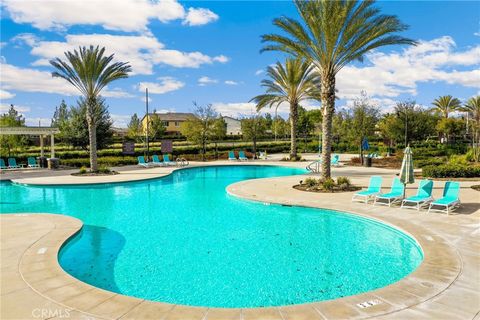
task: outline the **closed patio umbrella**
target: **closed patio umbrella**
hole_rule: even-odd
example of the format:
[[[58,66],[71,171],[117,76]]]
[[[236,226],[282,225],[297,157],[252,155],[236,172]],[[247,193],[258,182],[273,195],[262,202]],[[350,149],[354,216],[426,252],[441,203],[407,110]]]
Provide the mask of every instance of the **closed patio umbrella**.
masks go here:
[[[404,151],[404,155],[401,168],[400,177],[400,181],[405,185],[404,192],[403,196],[405,197],[405,194],[406,184],[410,184],[414,183],[415,179],[414,180],[413,159],[411,150],[409,146],[407,146],[407,147]]]

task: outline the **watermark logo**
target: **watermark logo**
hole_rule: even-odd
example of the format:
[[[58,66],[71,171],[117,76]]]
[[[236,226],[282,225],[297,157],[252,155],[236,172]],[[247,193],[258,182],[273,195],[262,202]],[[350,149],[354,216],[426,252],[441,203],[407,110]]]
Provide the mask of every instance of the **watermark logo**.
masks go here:
[[[40,308],[36,308],[32,310],[32,317],[35,318],[47,319],[50,318],[69,318],[70,316],[70,310],[66,309],[60,309]]]

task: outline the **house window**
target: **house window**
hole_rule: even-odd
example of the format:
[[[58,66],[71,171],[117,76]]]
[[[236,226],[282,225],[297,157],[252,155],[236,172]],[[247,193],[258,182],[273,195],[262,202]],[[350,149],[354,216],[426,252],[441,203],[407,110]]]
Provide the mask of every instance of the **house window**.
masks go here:
[[[163,126],[168,127],[168,121],[164,121],[162,122]]]
[[[180,126],[180,122],[176,121],[175,122],[175,127],[179,127]]]

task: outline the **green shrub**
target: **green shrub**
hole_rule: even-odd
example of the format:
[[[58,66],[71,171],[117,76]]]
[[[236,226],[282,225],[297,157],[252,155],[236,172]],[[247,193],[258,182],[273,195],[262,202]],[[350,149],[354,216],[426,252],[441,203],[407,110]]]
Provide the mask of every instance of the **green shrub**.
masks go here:
[[[87,172],[87,168],[84,166],[82,166],[79,171],[79,174],[85,174]]]
[[[337,180],[337,185],[344,185],[344,183],[347,187],[351,185],[351,182],[349,178],[347,177],[338,177]]]
[[[449,159],[448,164],[453,165],[458,165],[465,166],[469,164],[465,155],[451,155]]]
[[[322,181],[321,180],[321,184],[322,188],[326,191],[333,191],[333,190],[335,186],[335,181],[331,178],[329,178]]]
[[[422,174],[424,177],[439,178],[463,178],[480,177],[480,166],[474,166],[470,165],[470,166],[450,164],[444,164],[446,165],[428,166],[422,168]]]
[[[414,163],[415,167],[420,168],[422,168],[426,166],[437,165],[441,165],[446,164],[446,160],[445,158],[435,157],[436,158],[431,158],[421,159],[415,160],[414,158]]]
[[[480,148],[470,148],[467,152],[465,156],[467,161],[472,162],[480,162]]]
[[[98,164],[111,167],[114,166],[119,166],[137,164],[137,158],[132,156],[131,157],[127,156],[123,157],[104,157],[98,158]],[[76,159],[60,159],[60,164],[64,166],[76,167],[89,166],[89,158],[78,158]]]
[[[109,169],[107,166],[103,165],[99,167],[98,172],[99,173],[107,174],[111,173],[110,167]]]
[[[318,182],[315,178],[307,177],[309,178],[306,178],[304,182],[306,186],[310,188],[315,186],[319,183]]]

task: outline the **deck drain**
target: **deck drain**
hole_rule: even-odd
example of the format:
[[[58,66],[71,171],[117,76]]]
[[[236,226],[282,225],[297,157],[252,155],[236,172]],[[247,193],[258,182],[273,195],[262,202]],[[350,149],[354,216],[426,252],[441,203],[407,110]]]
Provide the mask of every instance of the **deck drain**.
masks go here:
[[[47,250],[47,248],[45,247],[40,248],[37,252],[37,254],[45,254]]]
[[[362,309],[364,308],[368,308],[376,305],[384,303],[380,300],[378,299],[374,299],[372,300],[367,301],[360,303],[358,303],[357,306],[358,307]]]

